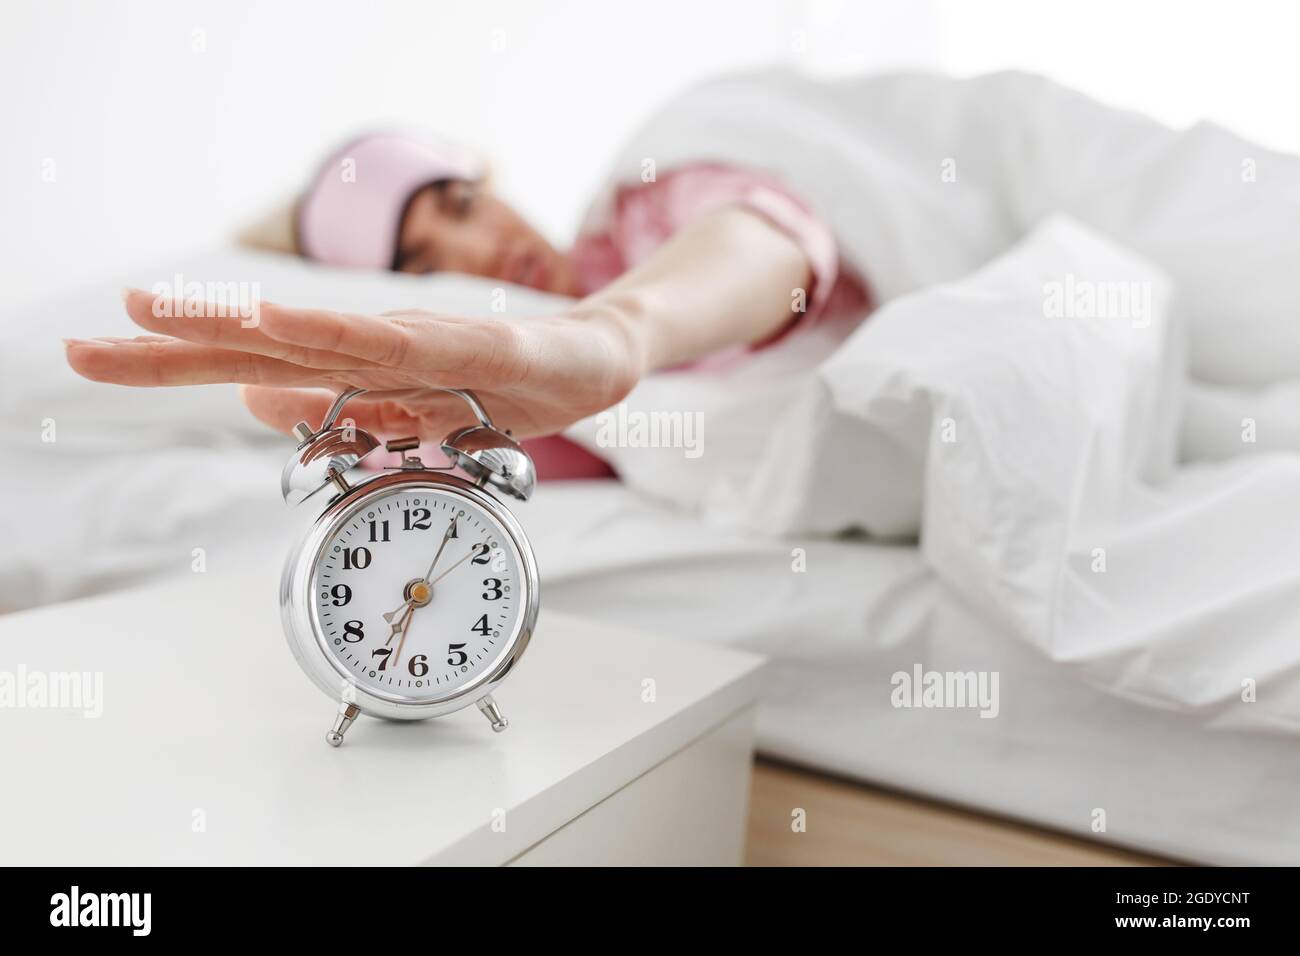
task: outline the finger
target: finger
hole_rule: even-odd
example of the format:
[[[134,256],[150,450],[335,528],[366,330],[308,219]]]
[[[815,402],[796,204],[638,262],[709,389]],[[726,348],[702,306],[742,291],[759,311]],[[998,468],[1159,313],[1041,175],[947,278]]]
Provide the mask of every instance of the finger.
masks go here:
[[[348,356],[387,367],[402,367],[413,343],[406,326],[386,317],[361,315],[348,315],[322,310],[291,309],[266,303],[262,308],[259,327],[266,336],[284,345]]]
[[[455,375],[455,381],[447,379],[446,384],[485,388],[519,380],[525,367],[525,353],[518,326],[490,318],[468,318],[407,312],[383,316],[344,315],[339,313],[291,309],[264,303],[259,327],[268,336],[286,344],[352,356],[386,368],[416,371],[432,380],[428,384],[442,384],[444,376]]]
[[[296,422],[305,421],[314,428],[321,422],[333,398],[332,393],[277,388],[262,386],[243,385],[240,389],[240,397],[246,407],[257,419],[276,431],[291,435]]]
[[[281,342],[264,334],[259,328],[262,309],[275,307],[257,301],[247,308],[237,303],[218,303],[170,299],[141,290],[128,290],[123,297],[127,313],[137,325],[152,332],[200,344],[264,355],[306,367],[325,369],[349,369],[372,364],[353,356]]]
[[[293,389],[253,386],[244,386],[240,391],[242,401],[255,417],[277,431],[291,435],[295,424],[303,420],[316,429],[336,397],[333,393]],[[351,419],[358,427],[379,435],[392,436],[418,434],[421,423],[392,402],[363,402],[355,400],[346,406],[343,420]]]
[[[140,339],[115,340],[65,340],[67,362],[79,375],[94,381],[145,387],[225,383],[335,387],[345,383],[340,376],[326,371],[306,368],[261,355],[193,344],[174,339],[144,337]]]

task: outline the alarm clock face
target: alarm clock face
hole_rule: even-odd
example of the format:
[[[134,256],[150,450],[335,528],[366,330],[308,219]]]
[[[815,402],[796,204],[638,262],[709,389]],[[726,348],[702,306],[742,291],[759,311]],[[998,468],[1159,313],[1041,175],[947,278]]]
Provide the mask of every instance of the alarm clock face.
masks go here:
[[[339,674],[375,696],[398,703],[429,703],[453,697],[492,679],[520,638],[526,639],[536,601],[531,555],[525,557],[521,533],[481,494],[467,494],[442,483],[388,483],[337,514],[328,524],[317,548],[302,555],[313,562],[309,575],[310,619],[317,641]]]

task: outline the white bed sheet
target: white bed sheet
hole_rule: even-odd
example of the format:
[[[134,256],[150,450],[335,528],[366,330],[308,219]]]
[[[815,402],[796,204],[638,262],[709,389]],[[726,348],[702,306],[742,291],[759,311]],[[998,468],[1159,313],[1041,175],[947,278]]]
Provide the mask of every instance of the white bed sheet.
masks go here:
[[[1194,715],[1129,702],[1093,688],[1075,672],[985,621],[928,571],[915,547],[878,545],[859,540],[781,541],[717,531],[666,511],[611,482],[545,486],[524,515],[542,562],[545,606],[694,639],[752,649],[770,656],[767,692],[757,720],[760,751],[799,764],[1185,860],[1219,864],[1300,864],[1300,768],[1287,735],[1216,730]],[[999,672],[999,713],[985,720],[974,709],[899,709],[892,706],[890,676],[920,663],[926,670]],[[807,571],[792,572],[792,548],[805,548]],[[1105,833],[1092,831],[1097,809],[1105,811]]]
[[[543,483],[533,501],[516,508],[533,541],[543,576],[543,607],[676,636],[755,650],[772,659],[757,727],[761,752],[815,768],[1184,859],[1216,863],[1293,864],[1300,862],[1300,814],[1293,799],[1300,777],[1290,737],[1214,730],[1193,714],[1161,710],[1121,699],[1089,686],[1078,673],[987,622],[940,582],[913,546],[872,544],[860,539],[781,539],[710,527],[638,495],[616,481]],[[174,450],[163,473],[151,472],[148,454],[69,464],[66,474],[33,465],[10,474],[20,498],[62,508],[68,523],[50,522],[34,507],[7,516],[18,536],[66,574],[8,568],[4,589],[26,606],[191,571],[198,546],[209,573],[255,561],[266,565],[268,596],[275,590],[277,561],[310,514],[285,508],[277,492],[281,447],[192,449],[183,458],[188,475],[179,475]],[[999,672],[999,714],[982,719],[975,710],[894,709],[889,676],[918,664],[926,670]],[[153,497],[159,504],[153,528],[133,528],[132,512],[112,507],[113,497]],[[178,479],[199,483],[211,496],[203,508],[182,500],[172,508],[169,489]],[[1106,834],[1090,831],[1095,808],[1107,811]],[[76,515],[94,515],[94,532],[70,524]]]
[[[1107,839],[1188,859],[1227,863],[1300,863],[1300,814],[1292,801],[1300,775],[1290,737],[1211,728],[1195,709],[1173,712],[1126,700],[1087,685],[1077,671],[989,624],[937,580],[914,547],[870,545],[859,540],[789,539],[711,528],[612,483],[548,484],[519,513],[535,541],[544,580],[543,606],[763,652],[774,660],[758,727],[761,748],[776,757],[1089,835],[1095,808],[1107,811]],[[78,380],[64,367],[56,336],[112,333],[129,328],[109,287],[9,312],[0,323],[5,376],[0,383],[0,434],[12,454],[0,482],[12,547],[0,559],[0,609],[31,606],[173,573],[190,573],[198,547],[210,572],[248,559],[249,548],[275,562],[309,515],[284,508],[277,490],[286,446],[247,417],[228,386],[159,392],[107,388]],[[466,313],[484,309],[492,286],[467,280],[323,272],[305,264],[236,252],[207,257],[178,271],[204,279],[256,278],[268,299],[370,310],[418,303]],[[919,663],[927,670],[998,671],[1001,712],[990,720],[970,710],[900,710],[890,706],[890,675]],[[511,312],[543,311],[547,300],[512,289]],[[57,422],[58,441],[40,441],[45,419]],[[807,571],[792,570],[796,549],[803,549]]]

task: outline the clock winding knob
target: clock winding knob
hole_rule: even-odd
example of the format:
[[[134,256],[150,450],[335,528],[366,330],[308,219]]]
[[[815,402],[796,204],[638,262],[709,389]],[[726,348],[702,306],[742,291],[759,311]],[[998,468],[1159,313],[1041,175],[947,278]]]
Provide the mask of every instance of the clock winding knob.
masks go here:
[[[378,440],[365,431],[354,426],[334,427],[332,423],[324,425],[319,431],[313,431],[307,423],[301,421],[293,429],[300,443],[282,471],[281,488],[285,501],[290,504],[300,503],[327,486],[333,486],[340,494],[350,487],[343,476],[347,472],[380,446]]]
[[[419,447],[419,438],[414,436],[398,438],[391,439],[385,442],[385,449],[389,452],[402,452],[414,449]]]

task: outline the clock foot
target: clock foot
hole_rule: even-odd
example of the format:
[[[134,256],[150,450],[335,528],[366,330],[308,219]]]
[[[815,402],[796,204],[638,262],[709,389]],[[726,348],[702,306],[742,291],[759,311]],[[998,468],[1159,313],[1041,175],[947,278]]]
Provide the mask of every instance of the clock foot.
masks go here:
[[[344,701],[341,705],[333,726],[326,738],[328,743],[334,747],[339,747],[343,741],[344,734],[354,721],[359,712],[358,707],[354,704]]]
[[[489,694],[478,701],[477,705],[480,710],[489,721],[494,732],[500,733],[508,727],[508,721],[504,717],[494,699]]]

